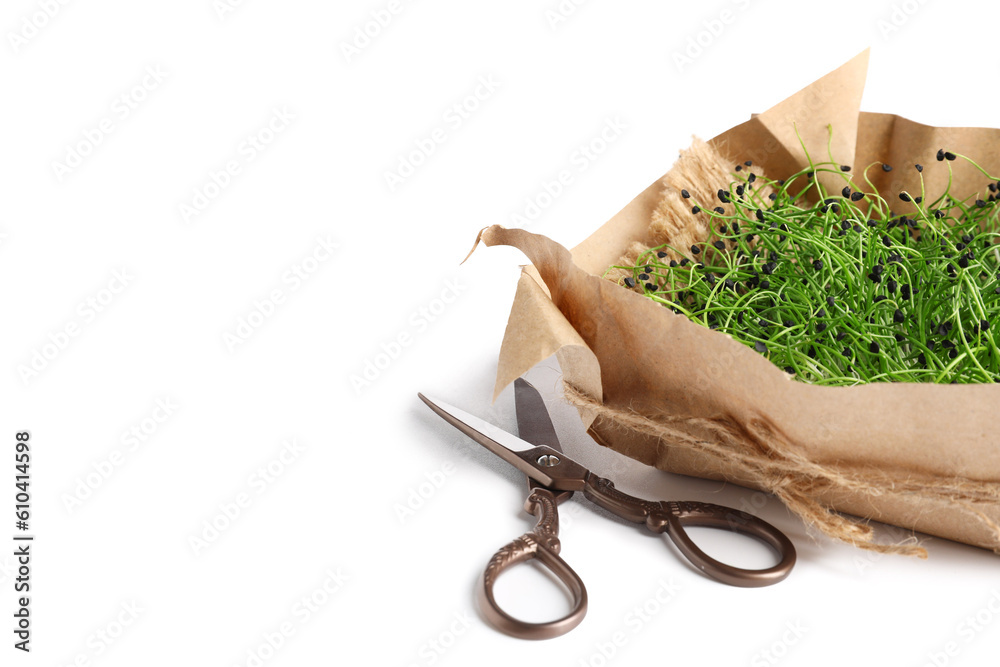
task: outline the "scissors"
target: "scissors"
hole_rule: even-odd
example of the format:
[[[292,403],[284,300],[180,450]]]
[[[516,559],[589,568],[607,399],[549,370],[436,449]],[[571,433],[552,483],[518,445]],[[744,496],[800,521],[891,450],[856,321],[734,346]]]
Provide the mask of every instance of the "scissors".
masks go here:
[[[795,564],[796,554],[792,543],[782,532],[760,518],[735,509],[713,504],[689,501],[646,501],[619,491],[610,480],[597,476],[564,454],[542,398],[533,386],[519,377],[515,382],[515,404],[519,437],[447,403],[418,393],[419,398],[447,422],[527,475],[530,493],[523,507],[538,519],[534,529],[500,548],[486,566],[478,587],[478,599],[484,615],[496,628],[513,636],[526,639],[546,639],[563,635],[579,625],[587,611],[587,590],[578,575],[560,556],[561,545],[558,536],[558,505],[580,490],[588,500],[631,522],[642,523],[654,533],[667,533],[682,554],[703,573],[723,583],[741,587],[760,587],[775,584],[786,578]],[[554,573],[567,587],[573,598],[573,608],[566,616],[550,622],[528,623],[509,615],[498,605],[493,592],[495,582],[501,573],[512,566],[535,558]],[[770,568],[754,570],[738,568],[718,561],[704,553],[688,536],[684,526],[723,528],[760,540],[777,552],[780,562]]]

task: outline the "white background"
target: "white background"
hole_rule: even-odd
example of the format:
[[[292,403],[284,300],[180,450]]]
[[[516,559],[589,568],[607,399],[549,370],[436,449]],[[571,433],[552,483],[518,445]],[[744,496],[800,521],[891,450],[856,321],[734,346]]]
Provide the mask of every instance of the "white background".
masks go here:
[[[490,405],[496,360],[523,255],[507,248],[481,249],[459,268],[478,228],[511,222],[560,170],[571,169],[574,181],[530,225],[567,246],[578,243],[665,171],[693,134],[708,138],[771,106],[871,45],[871,68],[863,107],[937,124],[1000,126],[995,89],[995,7],[980,4],[892,2],[586,2],[554,20],[558,2],[406,2],[357,54],[343,51],[388,2],[134,2],[102,0],[66,4],[9,0],[0,16],[0,134],[0,438],[3,450],[0,538],[13,545],[13,433],[30,428],[33,447],[33,652],[13,650],[13,546],[1,548],[3,664],[78,665],[500,665],[524,658],[550,665],[655,664],[995,664],[1000,637],[1000,571],[993,553],[928,538],[929,561],[876,557],[812,535],[775,500],[737,487],[667,475],[597,449],[560,397],[558,369],[550,362],[529,375],[548,399],[567,452],[634,494],[750,506],[793,538],[800,560],[790,579],[774,588],[743,591],[708,581],[683,563],[666,540],[612,519],[578,498],[563,506],[563,554],[589,585],[590,612],[580,628],[559,639],[531,644],[498,634],[476,615],[473,587],[492,551],[533,524],[520,508],[526,492],[523,479],[445,425],[416,400],[417,390],[434,394],[513,429],[512,391]],[[499,593],[514,611],[541,620],[566,604],[531,568],[509,576]],[[391,189],[385,178],[439,127],[444,140],[405,181]],[[611,120],[625,127],[602,154],[581,164],[578,153]],[[768,557],[753,548],[737,550],[722,536],[709,547],[743,565],[765,566]],[[460,124],[449,111],[491,77],[498,84]],[[351,382],[386,349],[398,352],[363,387]],[[210,185],[231,160],[240,170],[223,188]],[[267,133],[276,111],[295,116],[277,132]],[[675,58],[700,38],[703,48],[680,66]],[[291,440],[301,452],[272,464]],[[231,343],[243,319],[259,324]],[[313,269],[299,284],[288,271]],[[339,245],[330,257],[317,238]],[[182,204],[204,209],[185,217]]]

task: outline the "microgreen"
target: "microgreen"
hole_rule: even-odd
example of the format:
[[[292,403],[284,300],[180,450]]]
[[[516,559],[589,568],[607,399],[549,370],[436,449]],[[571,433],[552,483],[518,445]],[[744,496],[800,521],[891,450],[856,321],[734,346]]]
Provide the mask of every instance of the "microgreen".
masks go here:
[[[615,266],[629,274],[622,283],[701,325],[723,332],[756,350],[799,380],[822,385],[847,385],[879,381],[965,383],[1000,382],[1000,261],[999,182],[969,158],[941,149],[934,157],[949,168],[948,189],[932,201],[925,201],[923,165],[907,165],[919,174],[920,192],[899,192],[899,199],[915,206],[913,212],[893,214],[892,203],[879,195],[869,179],[869,170],[891,171],[893,166],[876,162],[856,178],[849,166],[830,162],[815,163],[780,181],[755,173],[750,162],[739,165],[727,190],[720,190],[712,201],[700,201],[682,192],[695,215],[709,217],[711,230],[706,241],[685,249],[662,244],[641,254],[633,266]],[[963,199],[953,198],[951,162],[957,158],[971,163],[984,178],[982,194]],[[818,174],[833,174],[844,183],[842,190],[828,193]]]

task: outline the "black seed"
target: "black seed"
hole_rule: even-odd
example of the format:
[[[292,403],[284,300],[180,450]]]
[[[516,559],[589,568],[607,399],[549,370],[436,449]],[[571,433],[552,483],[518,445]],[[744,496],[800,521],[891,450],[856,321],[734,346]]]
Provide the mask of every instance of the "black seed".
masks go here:
[[[688,190],[682,188],[681,193],[682,197],[686,199],[690,198],[690,194]]]
[[[953,161],[955,160],[957,156],[953,153],[945,151],[944,156],[946,160]]]
[[[892,243],[891,238],[887,235],[883,235],[882,239],[881,239],[883,244],[887,247],[891,247]]]
[[[918,172],[922,172],[923,170],[923,166],[919,163],[914,165],[916,169]]]
[[[794,375],[795,373],[794,369],[790,366],[786,366],[784,369],[786,373]]]
[[[739,223],[734,222],[733,224],[732,222],[732,231],[734,235],[738,235],[740,231],[740,227]]]
[[[762,210],[761,209],[757,209],[755,213],[756,217],[759,221],[764,221],[764,215]]]
[[[701,211],[700,207],[696,206],[693,206],[692,209],[691,208],[693,214],[696,214],[700,212]]]
[[[943,211],[939,210],[935,210],[934,212],[934,216],[936,219],[940,219],[945,217],[945,213]]]
[[[849,165],[841,165],[840,168],[841,171],[848,172],[852,169],[851,168]]]
[[[675,268],[679,265],[678,264],[676,260],[671,260],[669,264],[670,268]]]
[[[724,208],[720,206],[721,207],[716,207],[715,206],[714,211],[719,214],[724,214]]]
[[[830,206],[835,214],[839,214],[841,210],[839,204],[834,203]]]
[[[743,171],[742,170],[742,165],[736,165],[735,170],[737,172]]]
[[[789,328],[793,327],[796,324],[792,321],[790,320],[784,320],[782,323],[784,327]]]
[[[765,280],[761,281],[760,286],[763,289],[769,289],[770,287],[770,283],[768,280]]]
[[[811,346],[807,352],[807,356],[811,358],[815,358],[816,356],[816,352],[815,347]]]
[[[815,173],[814,171],[808,171],[810,172],[806,172],[806,173],[807,178],[811,178],[810,179],[814,177]]]
[[[926,358],[924,354],[920,353],[917,358],[918,362],[922,365],[926,365]]]
[[[905,314],[899,309],[895,309],[893,316],[893,321],[896,323],[903,323],[905,320]]]
[[[753,164],[751,160],[747,160],[742,163],[746,166],[752,166],[752,164]]]
[[[874,282],[875,283],[879,283],[881,280],[881,276],[878,274],[873,272],[873,273],[868,274],[868,278]]]
[[[869,350],[874,354],[875,354],[879,353],[880,349],[880,348],[877,342],[874,341],[873,340],[869,346]]]
[[[816,326],[816,333],[818,334],[824,332],[827,327],[827,323],[823,322],[819,322]]]
[[[690,247],[690,251],[695,255],[700,254],[701,250],[697,245],[693,245]]]
[[[823,266],[823,264],[822,260],[814,260],[813,264],[814,270],[818,271],[822,270]]]
[[[900,293],[903,299],[910,299],[910,293],[911,289],[909,284],[904,284],[900,289]]]
[[[853,226],[853,230],[858,233],[862,233],[863,232],[863,228],[861,225],[857,224]]]
[[[943,149],[939,149],[937,152],[936,157],[937,161],[943,161],[945,158],[945,153]]]
[[[747,180],[750,184],[754,183],[756,179],[756,177],[754,173],[750,173]]]
[[[682,267],[687,266],[690,262],[690,260],[686,258],[682,258],[680,262],[680,266]]]
[[[745,190],[743,185],[738,185],[735,189],[737,195],[739,196],[743,196]]]
[[[769,198],[771,201],[775,201],[777,198],[777,194],[775,193],[771,193],[770,195],[769,193]]]
[[[964,250],[966,246],[965,243],[960,243],[956,244],[956,250],[960,250],[958,251]]]
[[[729,195],[725,190],[719,189],[717,193],[718,198],[724,203],[729,203],[730,199]]]
[[[914,203],[918,204],[922,203],[922,198],[923,197],[919,196],[914,199]],[[910,224],[910,226],[915,228],[915,223],[916,222],[912,220],[909,222],[914,223],[914,224]]]
[[[766,353],[768,349],[766,344],[761,341],[757,341],[754,346],[756,351],[759,353]]]
[[[645,283],[645,288],[649,291],[655,291],[657,290],[657,286],[651,283]]]
[[[967,257],[967,256],[962,256],[959,260],[959,266],[964,269],[969,267],[969,261]]]
[[[842,355],[847,358],[851,357],[852,353],[851,349],[849,347],[845,347],[843,351],[842,350]]]
[[[827,301],[829,307],[834,307],[835,303],[835,299],[833,296],[829,296],[826,301]]]
[[[859,201],[865,197],[864,193],[860,192],[853,192],[850,197],[852,201]]]
[[[713,246],[719,250],[725,250],[726,246],[724,242],[720,240],[713,243]]]
[[[847,332],[842,332],[838,334],[837,333],[836,340],[838,342],[842,340],[847,336]]]
[[[635,287],[635,281],[630,277],[624,277],[624,282],[627,287],[631,288]]]
[[[640,280],[645,281],[649,280],[650,276],[648,274],[644,273],[640,273],[638,277]]]
[[[889,298],[885,295],[879,295],[875,297],[874,296],[873,303],[878,303]]]
[[[986,319],[980,321],[980,330],[985,331],[989,330],[990,324]]]
[[[842,197],[847,198],[851,196],[851,191],[849,187],[850,186],[845,186],[842,190]]]
[[[975,203],[977,207],[982,208],[986,207],[986,203],[985,201],[981,199],[977,199]]]
[[[892,167],[890,165],[886,164],[882,164],[882,169],[884,172],[888,172],[892,171]]]
[[[725,287],[729,289],[735,289],[735,284],[733,280],[728,278],[724,280],[724,283]]]
[[[911,198],[909,194],[905,192],[900,192],[899,197],[902,201],[906,202],[910,202]]]
[[[846,220],[845,220],[841,222],[841,226],[842,230],[846,231],[850,229],[851,229],[851,222]]]

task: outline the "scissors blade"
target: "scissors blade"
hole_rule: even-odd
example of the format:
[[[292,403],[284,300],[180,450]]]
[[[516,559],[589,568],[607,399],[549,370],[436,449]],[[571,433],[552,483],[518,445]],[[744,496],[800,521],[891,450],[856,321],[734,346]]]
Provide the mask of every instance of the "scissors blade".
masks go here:
[[[589,471],[562,454],[554,451],[544,445],[534,445],[490,423],[436,398],[432,399],[418,392],[418,397],[433,411],[460,431],[518,469],[532,479],[546,486],[561,490],[582,490]]]
[[[518,427],[518,435],[523,439],[535,445],[545,445],[556,451],[561,453],[562,449],[545,405],[539,393],[532,385],[522,378],[517,378],[515,382],[515,404]]]

